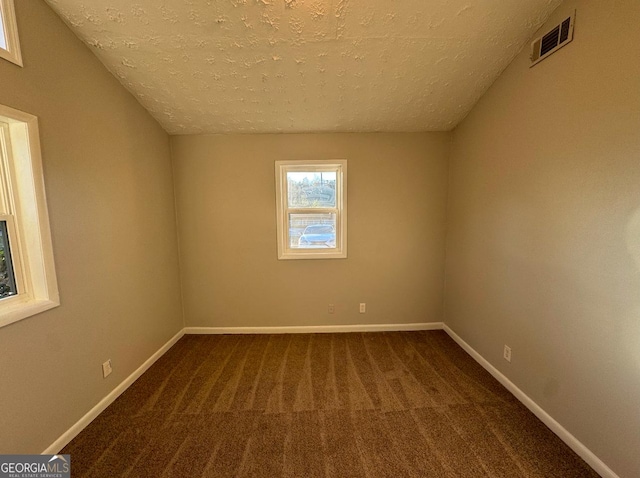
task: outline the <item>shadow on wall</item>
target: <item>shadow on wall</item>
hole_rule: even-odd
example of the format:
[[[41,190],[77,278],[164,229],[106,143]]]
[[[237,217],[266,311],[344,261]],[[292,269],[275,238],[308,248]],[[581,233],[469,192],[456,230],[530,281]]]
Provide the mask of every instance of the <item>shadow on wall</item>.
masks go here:
[[[631,216],[627,225],[626,238],[626,246],[635,263],[637,270],[640,271],[640,205]],[[634,331],[636,335],[635,345],[636,363],[639,373],[640,371],[640,322],[639,320],[637,330]],[[640,317],[640,306],[635,311],[634,317]]]
[[[627,248],[634,260],[639,271],[640,271],[640,206],[633,214],[632,214],[627,226],[626,237],[626,242]]]

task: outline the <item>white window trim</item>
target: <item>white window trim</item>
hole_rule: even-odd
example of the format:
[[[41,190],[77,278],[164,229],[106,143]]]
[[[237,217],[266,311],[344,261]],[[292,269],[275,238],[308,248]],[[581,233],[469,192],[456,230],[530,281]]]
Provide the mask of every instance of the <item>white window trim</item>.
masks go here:
[[[11,244],[11,250],[18,291],[18,295],[0,300],[0,327],[10,324],[60,305],[45,192],[37,117],[5,106],[0,105],[0,121],[8,126],[3,128],[5,137],[8,129],[8,140],[0,142],[6,147],[3,154],[9,173],[5,179],[9,184],[10,207],[13,219],[7,223],[15,229],[13,235],[18,240]]]
[[[297,160],[275,161],[276,189],[277,241],[278,259],[282,260],[295,259],[342,259],[347,257],[347,160],[317,160],[311,161]],[[291,209],[287,207],[288,192],[287,187],[287,171],[336,171],[336,249],[294,249],[290,247],[289,236],[289,228],[287,211]],[[314,212],[323,212],[323,209],[314,209]]]
[[[0,48],[0,58],[3,58],[17,65],[22,67],[23,63],[18,35],[17,23],[15,13],[14,0],[0,0],[0,13],[2,16],[2,22],[4,27],[7,49]]]

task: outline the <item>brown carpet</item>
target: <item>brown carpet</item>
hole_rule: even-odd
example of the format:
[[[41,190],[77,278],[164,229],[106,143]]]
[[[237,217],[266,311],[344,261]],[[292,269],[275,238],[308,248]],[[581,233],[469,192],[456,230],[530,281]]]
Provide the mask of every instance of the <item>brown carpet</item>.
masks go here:
[[[71,455],[73,477],[418,477],[598,477],[596,473],[442,331],[338,334],[185,336],[61,452]]]

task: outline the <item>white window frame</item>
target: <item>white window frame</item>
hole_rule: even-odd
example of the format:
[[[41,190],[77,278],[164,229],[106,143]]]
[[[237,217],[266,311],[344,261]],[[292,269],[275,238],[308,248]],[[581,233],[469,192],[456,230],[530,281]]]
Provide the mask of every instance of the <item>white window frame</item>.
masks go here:
[[[295,259],[342,259],[347,257],[347,160],[317,160],[311,161],[295,160],[275,161],[276,191],[277,241],[278,259],[282,260]],[[287,173],[296,171],[303,172],[336,172],[336,208],[292,208],[288,207]],[[327,249],[299,249],[290,247],[290,242],[288,218],[290,213],[329,213],[336,214],[336,247]]]
[[[1,47],[0,48],[0,57],[22,67],[23,65],[18,33],[15,11],[14,0],[0,0],[0,14],[2,17],[2,24],[4,32],[4,36],[6,41],[6,49]]]
[[[18,294],[0,300],[0,328],[60,305],[45,192],[37,117],[0,104],[0,220],[7,220],[12,260]]]

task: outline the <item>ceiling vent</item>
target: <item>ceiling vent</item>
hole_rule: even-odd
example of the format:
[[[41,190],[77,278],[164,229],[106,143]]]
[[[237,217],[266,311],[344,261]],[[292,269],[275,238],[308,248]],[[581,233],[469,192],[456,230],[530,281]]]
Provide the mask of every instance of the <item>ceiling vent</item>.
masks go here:
[[[573,35],[575,16],[575,12],[554,27],[544,35],[534,40],[531,45],[531,62],[530,67],[535,65],[555,52],[573,40]]]

